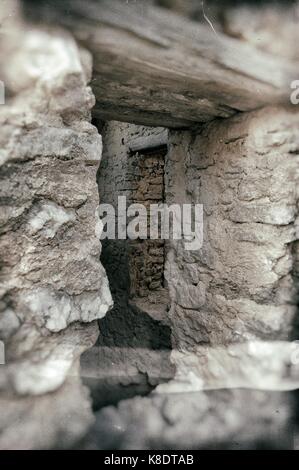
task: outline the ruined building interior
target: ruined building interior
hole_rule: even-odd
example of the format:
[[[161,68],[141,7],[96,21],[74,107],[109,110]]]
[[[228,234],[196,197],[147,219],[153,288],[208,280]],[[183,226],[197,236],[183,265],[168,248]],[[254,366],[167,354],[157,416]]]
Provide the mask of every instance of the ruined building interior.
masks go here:
[[[0,449],[299,449],[299,349],[298,320],[299,234],[298,230],[299,172],[299,91],[299,1],[200,0],[0,0],[0,78],[4,92],[0,111]],[[103,225],[98,209],[100,203],[118,207],[120,196],[126,198],[126,205],[199,204],[203,207],[202,248],[188,251],[184,239],[102,238]]]

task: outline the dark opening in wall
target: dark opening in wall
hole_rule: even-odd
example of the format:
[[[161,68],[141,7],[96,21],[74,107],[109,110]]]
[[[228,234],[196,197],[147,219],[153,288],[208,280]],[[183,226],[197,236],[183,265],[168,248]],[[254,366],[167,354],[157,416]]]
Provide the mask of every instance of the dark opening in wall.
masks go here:
[[[107,273],[114,306],[99,323],[100,333],[96,346],[85,353],[80,363],[86,376],[85,382],[91,389],[95,410],[107,404],[114,404],[127,397],[148,394],[158,383],[169,381],[174,375],[174,367],[170,361],[171,345],[171,331],[168,325],[168,292],[164,284],[164,271],[165,249],[164,240],[120,239],[102,241],[101,261]],[[137,203],[147,206],[164,202],[164,169],[167,146],[159,144],[161,130],[116,122],[110,122],[101,127],[103,142],[103,154],[98,176],[100,202],[113,205],[117,216],[118,196],[126,196],[127,206]],[[151,145],[147,145],[149,136]]]

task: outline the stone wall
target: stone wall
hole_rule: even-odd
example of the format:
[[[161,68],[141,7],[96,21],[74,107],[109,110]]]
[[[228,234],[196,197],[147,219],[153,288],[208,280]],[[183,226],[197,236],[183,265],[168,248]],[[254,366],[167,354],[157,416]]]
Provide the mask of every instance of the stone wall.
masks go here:
[[[274,435],[274,446],[279,446],[281,436],[287,439],[292,416],[292,402],[282,394],[229,390],[209,393],[202,390],[222,388],[255,388],[281,391],[299,387],[298,347],[291,341],[297,338],[298,272],[298,167],[299,144],[297,110],[281,107],[264,109],[201,125],[194,131],[170,131],[114,122],[92,126],[90,113],[95,101],[88,84],[91,77],[91,57],[65,31],[22,24],[15,9],[13,15],[4,15],[5,27],[1,34],[1,76],[6,86],[7,103],[0,107],[0,191],[1,213],[0,248],[0,339],[5,345],[6,365],[0,368],[0,448],[70,448],[84,435],[93,422],[90,398],[79,377],[80,363],[84,380],[91,388],[95,408],[118,403],[122,399],[155,392],[146,398],[134,398],[99,412],[94,432],[100,447],[194,447],[211,445],[211,436],[216,431],[215,446],[230,445],[242,433],[242,445],[253,445],[266,434]],[[204,242],[200,251],[185,251],[182,241],[130,243],[126,240],[108,240],[103,243],[102,262],[106,269],[115,307],[105,316],[113,304],[104,268],[100,262],[100,224],[95,222],[99,188],[101,201],[117,205],[117,195],[126,195],[129,202],[201,203],[204,207]],[[232,35],[240,35],[238,13],[232,24],[220,23]],[[96,175],[103,147],[98,130],[103,133],[104,153],[96,185]],[[276,54],[271,39],[263,42],[264,48]],[[180,109],[184,109],[183,95],[176,95]],[[168,147],[164,165],[161,151],[161,145]],[[242,37],[249,39],[253,30],[249,27]],[[289,57],[297,57],[297,53],[290,49]]]
[[[172,330],[173,360],[178,366],[177,375],[194,377],[194,387],[249,386],[265,388],[282,388],[299,383],[291,357],[295,345],[288,342],[296,337],[298,289],[298,277],[296,273],[298,234],[296,228],[298,221],[298,116],[292,108],[270,108],[202,126],[199,132],[171,132],[168,154],[166,160],[166,202],[201,202],[204,207],[204,237],[202,249],[198,251],[185,251],[182,242],[172,241],[167,257],[165,277],[168,281],[171,304],[169,315]]]
[[[96,423],[83,446],[90,448],[153,449],[227,448],[231,449],[294,448],[294,395],[281,392],[298,388],[298,349],[292,341],[297,337],[298,269],[298,138],[297,134],[298,118],[293,109],[280,107],[261,110],[223,121],[216,121],[193,132],[185,131],[169,132],[167,153],[165,157],[165,199],[167,203],[201,203],[204,208],[204,237],[202,249],[195,251],[185,251],[183,241],[169,241],[166,245],[165,275],[169,292],[169,309],[166,313],[171,330],[172,348],[170,360],[175,368],[175,378],[166,383],[158,385],[149,396],[132,398],[100,410],[96,415]],[[129,127],[114,123],[110,128],[109,149],[118,130],[124,136]],[[144,361],[149,370],[153,364]]]
[[[145,240],[139,239],[130,241],[129,269],[130,281],[130,295],[133,297],[148,297],[152,291],[156,291],[163,288],[164,284],[164,263],[165,253],[163,240]],[[137,152],[134,157],[136,161],[135,174],[137,178],[137,186],[132,192],[132,197],[131,202],[137,204],[141,204],[148,209],[147,225],[149,234],[149,209],[151,204],[159,204],[164,202],[164,161],[165,151],[155,152],[148,155]]]
[[[10,58],[2,65],[1,76],[6,86],[7,102],[0,109],[0,191],[1,213],[0,250],[0,339],[5,342],[6,364],[0,368],[0,448],[41,448],[70,446],[82,436],[92,421],[91,403],[79,380],[79,358],[82,352],[93,345],[98,335],[97,319],[102,317],[113,306],[105,272],[99,261],[100,245],[95,218],[98,201],[96,174],[102,151],[101,137],[91,122],[90,111],[95,101],[88,84],[91,71],[91,57],[87,52],[78,48],[71,36],[58,30],[46,30],[22,24],[15,7],[14,15],[7,15],[6,28],[1,40],[2,56]],[[44,421],[41,431],[41,413]],[[45,415],[45,407],[51,411]]]
[[[86,378],[86,383],[91,387],[96,408],[107,403],[115,402],[128,396],[147,393],[159,383],[166,381],[173,377],[174,372],[169,360],[171,345],[166,313],[168,299],[166,290],[159,288],[162,284],[164,259],[162,242],[158,240],[117,240],[102,240],[102,251],[101,260],[106,270],[114,303],[114,307],[107,317],[100,321],[100,335],[96,346],[85,353],[82,360],[83,372]],[[117,196],[126,196],[128,204],[139,202],[159,201],[162,196],[163,184],[161,179],[163,166],[163,153],[148,153],[142,156],[142,150],[151,148],[156,149],[167,143],[165,130],[161,128],[153,128],[117,122],[108,122],[103,128],[98,124],[103,140],[103,154],[98,176],[99,193],[101,203],[109,203],[117,210]],[[151,177],[148,170],[152,171]]]
[[[150,450],[154,449],[177,450],[213,450],[226,449],[237,450],[294,449],[294,422],[292,418],[295,408],[294,397],[289,393],[249,390],[227,389],[196,392],[191,393],[185,392],[161,395],[153,394],[147,397],[138,397],[120,402],[117,407],[109,406],[98,412],[95,425],[85,440],[83,447],[88,449],[115,448],[125,450],[142,449]]]
[[[151,203],[157,204],[163,201],[164,195],[164,160],[166,151],[167,137],[165,130],[161,128],[154,128],[116,122],[110,122],[105,125],[102,131],[103,141],[103,156],[98,176],[99,191],[101,203],[109,203],[115,208],[116,222],[117,226],[118,206],[118,196],[126,196],[126,206],[140,203],[148,208]],[[163,287],[164,267],[164,243],[160,240],[127,240],[103,240],[103,260],[110,252],[109,259],[107,256],[107,269],[111,275],[110,283],[112,290],[125,293],[126,301],[130,298],[134,303],[138,302],[139,297],[146,297],[148,301],[148,312],[156,318],[160,318],[158,313],[151,312],[150,304],[159,304],[156,298],[152,303],[150,291]],[[165,324],[166,318],[165,314],[161,319]],[[127,222],[133,219],[128,217]]]
[[[287,389],[296,387],[298,380],[297,365],[291,361],[297,347],[292,341],[297,335],[298,264],[298,235],[296,231],[298,208],[298,140],[296,134],[297,116],[292,108],[272,108],[245,114],[223,121],[216,121],[195,131],[172,131],[164,137],[169,149],[165,156],[165,178],[164,195],[166,203],[201,203],[204,208],[204,237],[202,249],[195,251],[184,250],[184,242],[170,240],[164,248],[166,261],[165,276],[170,298],[165,300],[163,315],[150,310],[151,296],[145,293],[144,302],[134,302],[142,310],[170,325],[172,341],[171,362],[176,368],[176,380],[168,385],[158,386],[158,392],[196,390],[211,388],[243,386],[257,388]],[[133,195],[138,191],[140,180],[136,177],[136,148],[142,149],[150,135],[163,131],[114,122],[105,126],[103,134],[105,145],[103,165],[100,171],[100,188],[104,188],[103,193],[104,202],[115,201],[118,194],[127,194],[129,202],[139,202],[141,198]],[[121,300],[119,312],[103,320],[108,337],[118,329],[120,311],[125,311],[129,329],[133,302],[128,309],[127,299],[131,296],[130,271],[130,253],[126,242],[116,241],[113,250],[109,241],[106,246],[107,270],[116,273],[109,278],[113,292]],[[145,257],[141,249],[138,254],[139,263],[144,262]]]

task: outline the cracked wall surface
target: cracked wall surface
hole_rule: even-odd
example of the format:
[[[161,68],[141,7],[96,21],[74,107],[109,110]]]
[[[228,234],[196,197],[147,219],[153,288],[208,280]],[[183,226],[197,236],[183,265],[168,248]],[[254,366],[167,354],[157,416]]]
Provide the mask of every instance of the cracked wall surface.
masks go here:
[[[197,131],[171,131],[163,137],[169,148],[165,156],[165,201],[169,204],[200,203],[204,209],[204,236],[202,249],[193,251],[184,250],[184,241],[169,240],[166,245],[165,277],[169,297],[162,321],[170,326],[172,343],[171,362],[176,370],[175,381],[158,387],[160,392],[193,390],[227,387],[247,387],[282,390],[296,387],[298,383],[297,365],[291,362],[297,346],[291,341],[296,338],[297,324],[298,278],[297,266],[298,260],[298,160],[297,115],[292,108],[279,107],[266,109],[201,126]],[[114,122],[106,125],[103,132],[106,147],[104,160],[99,175],[104,202],[111,201],[116,205],[118,195],[127,195],[130,202],[137,183],[131,151],[144,148],[152,134],[158,135],[161,129],[147,128]],[[121,246],[112,248],[108,241],[103,254],[109,267],[115,274],[112,290],[122,293],[124,302],[130,294],[127,244],[117,241]],[[115,331],[115,338],[125,330],[117,327],[121,315],[115,309],[113,315],[104,320],[104,331]],[[151,298],[148,294],[142,303],[145,312],[150,310]]]
[[[130,293],[131,297],[148,298],[157,291],[157,297],[159,297],[159,291],[164,287],[164,271],[165,245],[163,240],[146,240],[138,238],[139,239],[130,241],[129,257]],[[131,157],[136,159],[135,183],[136,187],[132,192],[132,204],[142,204],[147,210],[149,215],[150,204],[162,204],[164,201],[164,164],[165,151],[154,150],[148,154],[142,154],[142,150]],[[150,230],[150,218],[147,214],[147,230]]]
[[[70,448],[79,444],[86,448],[149,448],[262,447],[289,448],[294,415],[293,395],[281,392],[299,388],[298,347],[293,341],[298,333],[298,277],[299,273],[298,210],[299,157],[298,116],[294,107],[271,107],[198,126],[192,131],[174,131],[113,121],[91,125],[91,112],[95,99],[88,85],[91,78],[92,58],[88,52],[80,48],[66,31],[21,23],[16,2],[12,15],[4,16],[0,45],[0,70],[6,86],[6,105],[0,108],[0,340],[4,341],[6,365],[0,368],[0,448]],[[198,203],[204,206],[204,242],[199,251],[185,251],[183,241],[170,241],[155,247],[150,272],[143,272],[145,254],[126,240],[104,240],[102,254],[99,238],[101,229],[96,210],[99,201],[117,206],[117,195],[126,195],[129,203],[161,199],[161,177],[163,181],[163,197],[167,203]],[[266,34],[257,46],[274,54],[297,58],[297,51],[287,46],[294,24],[288,30],[289,10],[284,17],[281,33],[287,37],[277,49],[272,38],[283,12],[271,14],[270,28],[265,31],[269,10],[264,8],[258,24],[255,8],[244,30],[241,6],[231,17],[229,8],[220,18],[216,7],[217,26],[229,35],[255,43],[254,27]],[[167,148],[162,171],[155,159],[148,167],[141,158],[144,150],[159,150]],[[202,13],[202,7],[194,11],[194,1],[174,3],[194,19]],[[157,289],[132,289],[132,266],[140,274],[139,287],[158,281]],[[143,179],[158,181],[159,191],[153,196],[140,178],[139,169]],[[80,373],[91,391],[94,413],[87,388],[82,385]]]
[[[201,126],[197,131],[170,131],[167,135],[168,152],[165,157],[165,199],[167,203],[201,203],[204,209],[204,237],[202,249],[195,251],[184,250],[184,241],[170,240],[166,246],[165,276],[169,293],[169,307],[165,312],[170,329],[172,350],[169,355],[175,377],[153,389],[147,397],[136,397],[114,402],[114,406],[105,406],[96,413],[96,422],[82,444],[83,448],[155,449],[226,448],[232,449],[269,448],[293,448],[294,396],[287,391],[298,388],[297,345],[292,341],[297,335],[298,273],[298,117],[292,108],[279,107],[266,109]],[[108,162],[100,176],[114,196],[122,189],[121,185],[111,186],[113,178],[126,172],[128,151],[117,150],[110,158],[110,165],[123,165],[110,180],[108,175],[114,174]],[[125,142],[131,125],[107,124],[105,138],[111,147]],[[112,333],[117,323],[111,316],[105,333],[110,335],[110,359],[114,341],[120,333]],[[147,141],[140,127],[134,127],[140,133],[138,145]],[[152,364],[143,358],[143,364],[151,371]]]
[[[274,384],[270,378],[272,367],[275,386],[284,388],[284,376],[290,377],[294,387],[299,382],[290,359],[296,345],[290,343],[296,333],[298,290],[298,277],[296,273],[298,233],[298,116],[292,108],[268,108],[204,126],[197,133],[171,132],[166,165],[166,201],[201,203],[204,209],[204,236],[202,249],[198,251],[185,251],[181,241],[172,241],[167,257],[165,276],[168,282],[171,304],[169,315],[172,330],[173,360],[178,366],[178,375],[190,376],[195,388],[242,385],[270,388]],[[268,359],[269,347],[274,359],[271,366]],[[259,375],[259,366],[263,372]]]
[[[2,49],[8,53],[9,60],[2,64],[1,73],[9,91],[10,100],[0,110],[0,197],[1,203],[0,270],[1,281],[0,294],[0,338],[5,344],[6,365],[0,369],[0,409],[1,448],[13,448],[69,446],[84,433],[92,421],[90,401],[78,378],[80,354],[94,344],[98,335],[97,319],[102,318],[113,304],[105,272],[99,261],[100,247],[96,224],[96,210],[98,203],[96,176],[102,149],[101,137],[91,122],[90,110],[94,104],[94,97],[88,85],[91,71],[91,58],[87,51],[79,50],[72,37],[63,31],[35,28],[17,21],[17,10],[8,19],[7,31],[2,34]],[[37,410],[45,405],[52,406],[51,415],[44,417],[45,427],[41,426]],[[61,423],[65,419],[65,427],[74,428],[72,433],[65,432],[61,441]],[[17,430],[13,420],[21,419],[22,413],[27,416]],[[53,396],[33,398],[48,392],[54,392]]]

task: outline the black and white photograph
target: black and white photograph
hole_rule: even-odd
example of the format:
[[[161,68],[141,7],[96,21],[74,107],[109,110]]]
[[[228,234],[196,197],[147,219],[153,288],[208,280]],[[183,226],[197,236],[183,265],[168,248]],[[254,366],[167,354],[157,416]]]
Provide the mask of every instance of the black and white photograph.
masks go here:
[[[281,451],[299,451],[299,0],[0,0],[0,466],[4,469],[7,456],[25,466],[29,454],[42,463],[61,450],[83,466],[91,451],[97,451],[98,465],[140,469],[145,465],[207,467],[203,457],[249,461],[255,455],[279,456]]]

